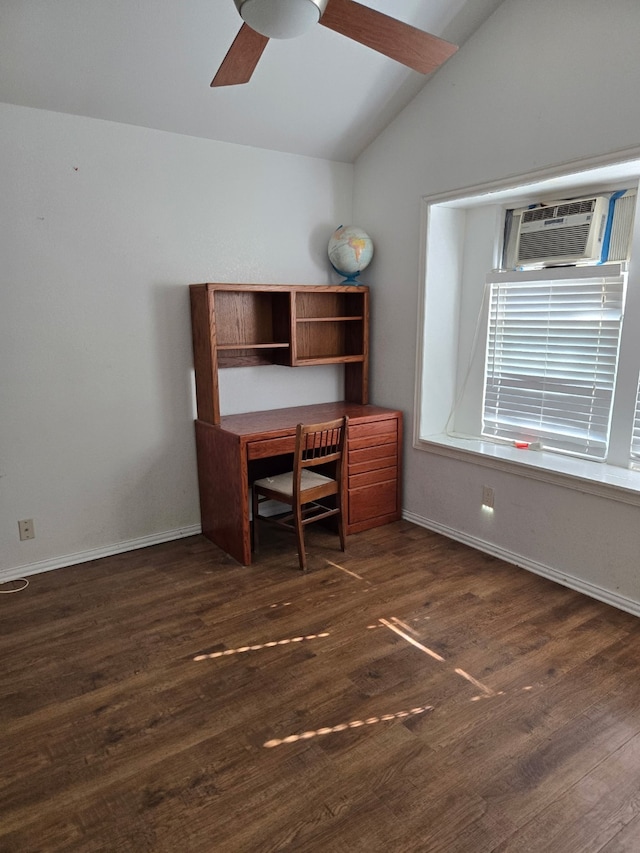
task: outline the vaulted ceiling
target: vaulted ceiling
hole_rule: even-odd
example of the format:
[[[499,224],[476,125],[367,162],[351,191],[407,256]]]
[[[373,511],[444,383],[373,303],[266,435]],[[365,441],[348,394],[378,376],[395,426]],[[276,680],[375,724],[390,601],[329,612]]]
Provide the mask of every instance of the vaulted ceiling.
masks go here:
[[[232,0],[0,0],[0,101],[153,128],[211,139],[352,163],[360,152],[430,79],[320,25],[297,39],[270,42],[249,84],[213,89],[208,86],[242,23]],[[462,46],[503,0],[359,0],[363,4]]]

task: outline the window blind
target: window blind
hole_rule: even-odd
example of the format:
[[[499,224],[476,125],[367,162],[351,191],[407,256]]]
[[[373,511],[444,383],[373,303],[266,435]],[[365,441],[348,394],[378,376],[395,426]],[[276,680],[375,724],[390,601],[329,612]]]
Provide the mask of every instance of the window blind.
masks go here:
[[[617,366],[626,277],[616,268],[618,275],[594,275],[595,269],[576,268],[575,279],[567,269],[550,279],[550,270],[538,271],[539,280],[530,271],[523,281],[517,273],[503,274],[491,282],[483,412],[483,435],[511,440],[539,440],[546,447],[590,458],[606,459]]]
[[[631,457],[637,460],[640,460],[640,383],[639,385],[636,400],[636,402],[631,447]]]

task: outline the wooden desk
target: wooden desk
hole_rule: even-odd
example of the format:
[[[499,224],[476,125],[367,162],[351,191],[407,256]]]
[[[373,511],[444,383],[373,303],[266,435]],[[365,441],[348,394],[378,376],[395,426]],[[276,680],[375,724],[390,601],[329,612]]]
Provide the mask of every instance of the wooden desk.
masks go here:
[[[395,410],[357,403],[337,402],[235,415],[223,416],[219,425],[200,420],[195,421],[202,528],[203,534],[243,565],[251,564],[251,543],[249,509],[251,484],[255,479],[290,467],[290,455],[294,451],[296,424],[321,422],[347,415],[349,419],[348,442],[346,533],[350,534],[398,520],[401,513],[401,475],[402,413]]]

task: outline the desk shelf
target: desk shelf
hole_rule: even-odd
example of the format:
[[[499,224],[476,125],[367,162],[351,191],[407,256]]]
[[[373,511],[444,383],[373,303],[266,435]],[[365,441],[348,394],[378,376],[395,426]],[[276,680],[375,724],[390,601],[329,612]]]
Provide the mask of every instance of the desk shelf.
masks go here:
[[[288,363],[290,359],[288,355],[283,358],[278,358],[274,350],[282,349],[289,350],[291,346],[287,343],[278,343],[271,342],[267,343],[244,344],[240,345],[236,344],[216,345],[218,368],[267,365],[277,363]]]
[[[334,357],[330,356],[310,357],[298,357],[296,361],[296,366],[311,366],[315,365],[336,363],[337,362],[347,364],[359,364],[363,363],[363,356],[359,355],[353,356],[344,356]]]
[[[369,321],[369,290],[366,286],[272,285],[206,283],[190,285],[193,342],[198,419],[215,424],[220,424],[218,369],[273,364],[295,367],[330,364],[344,364],[345,401],[366,404],[368,399]]]
[[[332,322],[341,322],[356,321],[361,323],[363,320],[363,316],[338,316],[334,317],[319,317],[297,318],[296,323],[309,323]]]
[[[226,351],[243,349],[266,349],[289,348],[289,343],[282,343],[269,342],[265,343],[244,343],[240,344],[236,343],[230,344],[218,344],[217,347],[218,351]]]

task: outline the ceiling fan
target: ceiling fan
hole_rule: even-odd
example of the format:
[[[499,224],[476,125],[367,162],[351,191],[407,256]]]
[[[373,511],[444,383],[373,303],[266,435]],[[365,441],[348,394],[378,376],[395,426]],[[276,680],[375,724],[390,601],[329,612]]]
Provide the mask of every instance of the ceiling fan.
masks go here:
[[[270,38],[292,38],[302,34],[318,23],[424,74],[430,73],[442,64],[457,50],[457,46],[352,0],[233,0],[244,23],[211,83],[212,87],[240,84],[249,81]]]

